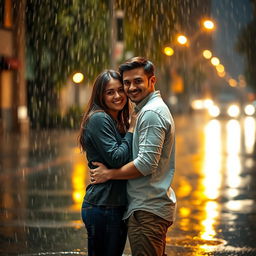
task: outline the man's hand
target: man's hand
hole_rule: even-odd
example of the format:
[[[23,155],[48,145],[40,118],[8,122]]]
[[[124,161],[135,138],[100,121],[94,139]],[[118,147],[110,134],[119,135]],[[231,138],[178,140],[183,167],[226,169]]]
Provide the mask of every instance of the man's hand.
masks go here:
[[[94,169],[90,169],[90,180],[91,184],[94,184],[103,183],[109,180],[110,178],[109,176],[110,172],[106,167],[106,166],[101,163],[97,162],[92,162],[93,165],[98,166],[98,167]]]

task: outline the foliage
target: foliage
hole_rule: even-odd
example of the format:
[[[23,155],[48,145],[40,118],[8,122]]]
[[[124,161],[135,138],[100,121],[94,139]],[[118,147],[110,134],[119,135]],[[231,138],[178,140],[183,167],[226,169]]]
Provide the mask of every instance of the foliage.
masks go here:
[[[105,1],[93,0],[88,1],[78,0],[71,0],[55,1],[47,0],[43,1],[37,0],[27,0],[27,33],[28,47],[31,53],[30,57],[34,66],[35,77],[38,78],[43,72],[44,79],[48,79],[55,84],[59,84],[67,79],[70,74],[77,70],[84,72],[90,79],[94,79],[95,75],[108,65],[108,40],[109,36],[108,27],[109,14]]]
[[[83,112],[78,106],[74,106],[69,109],[65,116],[61,118],[62,129],[63,128],[67,127],[65,128],[79,129],[82,120]]]
[[[94,79],[96,75],[109,65],[109,25],[109,14],[107,2],[103,0],[92,0],[88,1],[78,0],[66,0],[60,1],[44,0],[43,2],[39,0],[27,0],[26,18],[27,26],[27,57],[28,69],[30,74],[28,85],[29,113],[34,126],[50,127],[55,121],[50,119],[54,113],[58,112],[57,100],[60,86],[76,71],[83,72],[89,81]]]
[[[164,56],[162,51],[165,44],[170,44],[173,39],[173,35],[175,34],[175,25],[177,21],[178,0],[161,1],[143,0],[139,0],[135,1],[131,0],[119,0],[116,4],[116,9],[120,9],[124,10],[125,19],[124,20],[124,27],[125,49],[133,53],[133,55],[141,55],[153,60],[157,64],[163,61]]]
[[[47,111],[43,111],[40,113],[44,115],[47,113],[47,115],[40,118],[41,119],[35,120],[31,120],[32,128],[36,129],[40,129],[44,128],[49,129],[55,128],[66,129],[64,128],[73,129],[79,129],[82,118],[83,112],[78,106],[72,106],[67,112],[65,116],[61,116],[60,112],[57,110],[46,112]],[[34,117],[32,114],[32,118]]]
[[[30,76],[28,98],[30,99],[29,112],[32,121],[36,125],[40,124],[44,127],[48,127],[54,124],[55,120],[59,120],[58,113],[58,107],[57,105],[59,89],[75,71],[80,71],[85,74],[87,81],[91,81],[95,79],[96,75],[104,69],[110,67],[110,41],[115,39],[110,38],[111,32],[111,9],[116,10],[120,9],[124,10],[125,15],[124,20],[124,35],[125,51],[130,52],[134,55],[143,55],[153,60],[156,65],[164,63],[163,58],[165,57],[162,51],[165,44],[169,44],[173,41],[177,23],[184,19],[187,20],[189,15],[183,15],[183,13],[188,13],[186,8],[192,7],[182,4],[180,0],[157,1],[149,0],[69,0],[54,1],[50,0],[27,0],[26,19],[27,17],[27,59]],[[55,119],[50,121],[51,118]]]
[[[252,87],[256,93],[256,71],[255,73],[256,67],[256,50],[255,52],[256,46],[256,17],[254,17],[253,21],[247,25],[244,29],[242,29],[239,35],[238,40],[236,46],[237,51],[241,54],[245,56],[246,62],[246,64],[245,73],[248,85]]]

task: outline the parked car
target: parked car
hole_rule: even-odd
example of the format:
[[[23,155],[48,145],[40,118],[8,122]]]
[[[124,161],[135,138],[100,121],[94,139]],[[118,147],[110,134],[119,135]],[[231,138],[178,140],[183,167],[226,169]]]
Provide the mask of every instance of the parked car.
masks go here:
[[[251,103],[247,102],[246,98],[240,93],[238,91],[226,90],[227,91],[223,91],[216,95],[212,105],[208,108],[208,112],[211,117],[223,117],[234,118],[238,118],[245,115],[247,116],[251,116],[255,114],[255,106]]]

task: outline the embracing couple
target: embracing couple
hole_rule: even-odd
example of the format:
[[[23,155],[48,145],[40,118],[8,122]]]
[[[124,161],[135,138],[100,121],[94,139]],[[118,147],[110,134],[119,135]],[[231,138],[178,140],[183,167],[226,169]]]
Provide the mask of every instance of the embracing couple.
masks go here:
[[[134,57],[119,66],[119,72],[112,70],[105,71],[96,78],[87,110],[83,117],[79,137],[79,141],[82,149],[86,154],[90,171],[91,183],[88,185],[82,206],[82,216],[88,235],[88,256],[121,256],[126,243],[127,233],[133,256],[161,256],[165,255],[166,234],[174,219],[176,204],[175,194],[171,187],[175,166],[175,131],[174,122],[168,107],[163,101],[159,91],[155,91],[156,80],[153,63],[142,57]],[[131,113],[129,100],[136,104],[133,113]]]

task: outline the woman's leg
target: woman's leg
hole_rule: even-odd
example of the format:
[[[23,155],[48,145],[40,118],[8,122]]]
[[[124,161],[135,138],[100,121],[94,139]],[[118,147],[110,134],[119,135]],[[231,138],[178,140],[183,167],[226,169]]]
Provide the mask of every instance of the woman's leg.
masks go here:
[[[106,207],[94,206],[87,203],[83,203],[82,214],[82,218],[85,224],[87,230],[88,238],[88,256],[122,256],[123,251],[125,246],[127,235],[127,229],[126,225],[122,219],[124,211],[124,207]]]
[[[106,209],[106,230],[105,245],[105,249],[104,256],[122,256],[122,255],[125,245],[127,237],[127,227],[125,223],[122,219],[124,213],[124,209],[120,207],[121,208],[114,207],[116,208],[110,208]]]
[[[106,227],[104,214],[104,210],[96,206],[87,203],[83,203],[82,214],[82,218],[84,223],[87,230],[88,242],[88,256],[100,256],[104,255],[104,247],[105,227]]]

